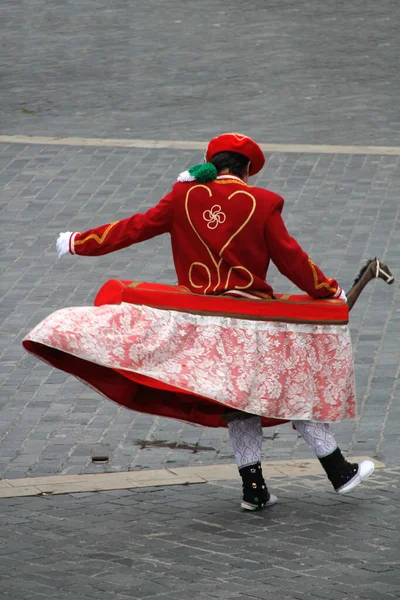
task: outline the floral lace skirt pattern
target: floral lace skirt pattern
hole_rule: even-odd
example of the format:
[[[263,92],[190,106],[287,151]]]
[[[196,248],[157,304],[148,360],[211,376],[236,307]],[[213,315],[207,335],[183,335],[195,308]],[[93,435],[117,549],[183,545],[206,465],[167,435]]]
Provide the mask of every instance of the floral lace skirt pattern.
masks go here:
[[[71,307],[53,313],[33,329],[25,339],[55,349],[97,365],[147,376],[158,382],[230,407],[266,417],[291,420],[298,419],[331,422],[356,417],[354,369],[351,341],[347,325],[318,325],[260,321],[219,316],[207,316],[122,303],[97,307]]]

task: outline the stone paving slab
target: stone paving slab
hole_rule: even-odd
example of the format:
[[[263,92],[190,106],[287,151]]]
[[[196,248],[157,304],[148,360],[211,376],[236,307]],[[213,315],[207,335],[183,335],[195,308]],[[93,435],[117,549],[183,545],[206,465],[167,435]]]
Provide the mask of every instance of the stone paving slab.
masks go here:
[[[167,235],[101,258],[68,257],[58,261],[54,246],[59,231],[80,230],[146,210],[169,190],[178,173],[202,159],[202,153],[195,150],[58,146],[54,145],[0,144],[0,220],[5,223],[0,241],[1,262],[0,297],[0,477],[11,479],[63,474],[79,474],[199,466],[234,462],[226,429],[210,429],[133,413],[115,406],[75,380],[49,368],[24,352],[20,341],[29,330],[52,311],[66,306],[91,304],[98,288],[107,279],[114,278],[176,282]],[[390,266],[398,282],[400,265],[398,184],[400,177],[400,156],[275,153],[267,156],[267,164],[255,183],[279,192],[286,200],[284,214],[287,226],[313,258],[330,275],[337,278],[347,290],[364,260],[376,255]],[[400,318],[397,282],[389,287],[380,281],[367,286],[352,312],[350,324],[355,354],[359,418],[334,427],[341,449],[351,455],[369,455],[389,465],[399,464],[398,426],[400,422],[399,353]],[[311,459],[312,455],[289,425],[264,430],[264,455],[267,460]],[[91,450],[96,443],[110,444],[110,461],[98,465],[91,461]],[[294,291],[273,267],[268,278],[280,292]]]
[[[236,464],[227,464],[171,469],[135,471],[118,473],[71,475],[25,478],[4,480],[0,481],[0,498],[71,493],[129,489],[146,487],[196,484],[226,480],[238,479],[239,475]],[[318,459],[306,461],[271,461],[263,464],[264,471],[272,478],[283,478],[304,477],[321,473],[322,469]],[[371,460],[371,457],[354,457],[354,462],[360,462],[365,459]],[[375,469],[386,466],[374,459]]]
[[[0,143],[9,144],[33,144],[67,146],[92,146],[98,148],[104,147],[111,148],[139,148],[160,149],[167,148],[181,150],[205,150],[209,140],[198,141],[182,140],[170,140],[107,138],[61,137],[20,135],[0,135]],[[285,144],[279,143],[271,144],[256,140],[265,153],[281,152],[286,153],[298,153],[337,154],[395,156],[400,155],[400,146],[372,146],[350,145],[346,146],[340,145]]]
[[[270,479],[268,485],[279,497],[279,503],[269,509],[252,513],[240,509],[241,487],[239,481],[218,481],[196,485],[157,487],[29,498],[0,499],[0,598],[19,600],[40,600],[51,598],[59,600],[124,600],[128,598],[167,600],[211,600],[216,599],[245,600],[391,600],[400,596],[399,518],[400,506],[400,467],[380,469],[368,481],[345,497],[335,494],[324,476],[309,475],[305,477]]]

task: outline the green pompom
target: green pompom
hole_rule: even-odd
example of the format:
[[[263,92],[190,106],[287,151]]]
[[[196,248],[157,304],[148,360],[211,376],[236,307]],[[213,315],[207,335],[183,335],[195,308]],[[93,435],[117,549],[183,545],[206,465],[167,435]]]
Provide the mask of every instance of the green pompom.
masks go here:
[[[188,170],[189,174],[194,177],[197,182],[204,183],[209,182],[215,180],[218,174],[216,167],[212,163],[206,162],[201,164],[192,166]]]

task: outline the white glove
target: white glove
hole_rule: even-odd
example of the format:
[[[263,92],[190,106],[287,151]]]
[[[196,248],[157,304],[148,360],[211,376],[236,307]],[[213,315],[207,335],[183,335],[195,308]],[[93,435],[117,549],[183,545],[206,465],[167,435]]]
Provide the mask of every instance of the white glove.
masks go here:
[[[70,238],[73,232],[62,232],[64,233],[60,233],[56,243],[56,247],[58,254],[59,258],[60,258],[64,255],[69,253],[69,248]]]
[[[343,289],[342,289],[340,294],[338,298],[338,299],[342,300],[347,303],[347,298],[346,294]]]

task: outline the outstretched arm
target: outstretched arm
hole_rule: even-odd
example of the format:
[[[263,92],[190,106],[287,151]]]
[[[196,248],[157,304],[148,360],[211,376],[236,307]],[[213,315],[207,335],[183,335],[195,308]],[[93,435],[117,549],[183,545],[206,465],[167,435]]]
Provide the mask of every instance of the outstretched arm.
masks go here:
[[[313,298],[323,298],[332,297],[346,299],[341,295],[342,291],[336,280],[327,278],[315,263],[311,260],[307,254],[296,241],[288,232],[281,216],[281,212],[283,207],[283,199],[279,197],[272,211],[267,220],[265,231],[265,237],[269,252],[270,257],[281,273],[291,280],[294,284]]]
[[[67,232],[60,234],[57,243],[57,249],[60,257],[64,254],[68,253],[89,256],[98,256],[106,254],[170,231],[172,223],[172,192],[170,192],[154,207],[143,214],[136,214],[122,220],[107,224],[82,232]]]

